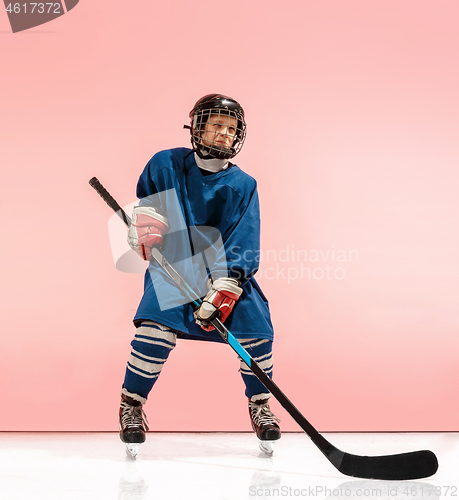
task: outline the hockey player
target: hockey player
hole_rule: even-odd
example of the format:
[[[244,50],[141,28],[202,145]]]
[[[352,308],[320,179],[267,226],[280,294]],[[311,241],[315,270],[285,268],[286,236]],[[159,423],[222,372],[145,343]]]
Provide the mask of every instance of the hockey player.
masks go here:
[[[171,264],[186,262],[187,280],[204,298],[199,310],[194,311],[158,265],[153,261],[145,273],[144,293],[134,319],[136,331],[122,389],[120,413],[120,436],[130,454],[136,456],[138,445],[145,441],[148,428],[143,406],[178,338],[223,342],[208,321],[219,318],[266,373],[272,378],[272,350],[273,330],[267,301],[254,277],[258,268],[260,228],[258,195],[255,180],[229,161],[240,151],[246,137],[246,125],[243,108],[234,99],[220,94],[209,94],[198,100],[189,115],[192,149],[179,148],[158,152],[148,163],[139,179],[136,191],[141,203],[134,209],[128,237],[129,245],[144,259],[150,262],[152,246],[158,245]],[[242,360],[240,370],[245,385],[251,422],[263,452],[272,453],[272,443],[281,437],[279,421],[271,411],[268,402],[271,395]],[[197,254],[204,256],[205,266],[197,264]],[[215,253],[209,259],[208,248]]]

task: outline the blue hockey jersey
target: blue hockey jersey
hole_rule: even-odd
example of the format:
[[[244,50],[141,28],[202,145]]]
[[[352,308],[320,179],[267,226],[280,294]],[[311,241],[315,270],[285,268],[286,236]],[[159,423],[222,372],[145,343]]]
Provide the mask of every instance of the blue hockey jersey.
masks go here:
[[[214,174],[202,175],[189,148],[178,148],[159,152],[149,161],[140,177],[137,187],[137,196],[141,199],[140,204],[153,204],[169,219],[170,228],[164,239],[162,253],[201,298],[208,292],[207,282],[210,275],[214,280],[222,276],[232,276],[240,281],[243,291],[225,325],[236,338],[264,338],[272,340],[273,332],[268,303],[254,277],[259,265],[260,226],[259,207],[256,181],[235,165]],[[152,320],[182,332],[178,337],[217,341],[223,341],[216,331],[206,332],[195,323],[192,306],[157,263],[152,262],[145,273],[143,296],[134,319],[136,324],[141,320]]]

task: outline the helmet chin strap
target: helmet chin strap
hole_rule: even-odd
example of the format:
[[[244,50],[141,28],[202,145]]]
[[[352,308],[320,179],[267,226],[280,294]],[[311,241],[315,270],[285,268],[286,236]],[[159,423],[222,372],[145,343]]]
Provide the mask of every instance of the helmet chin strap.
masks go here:
[[[202,151],[200,151],[201,156],[198,155],[196,151],[195,151],[194,155],[197,166],[202,169],[208,171],[215,173],[227,169],[229,164],[228,160],[222,159],[213,158],[209,155]],[[206,160],[206,156],[208,157]]]

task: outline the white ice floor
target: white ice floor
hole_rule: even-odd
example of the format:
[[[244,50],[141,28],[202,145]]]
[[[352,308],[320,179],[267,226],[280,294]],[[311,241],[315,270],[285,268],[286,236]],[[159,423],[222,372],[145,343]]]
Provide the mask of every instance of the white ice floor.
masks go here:
[[[459,433],[434,433],[348,434],[340,433],[324,434],[333,444],[346,452],[367,455],[389,454],[429,448],[436,453],[440,464],[438,472],[433,476],[424,480],[396,482],[353,479],[342,475],[332,466],[303,433],[284,434],[271,459],[260,453],[254,435],[247,433],[150,433],[136,460],[126,458],[124,447],[116,433],[0,433],[0,500],[145,500],[149,499],[162,500],[219,500],[261,498],[306,498],[329,499],[373,498],[382,499],[444,499],[459,500]]]

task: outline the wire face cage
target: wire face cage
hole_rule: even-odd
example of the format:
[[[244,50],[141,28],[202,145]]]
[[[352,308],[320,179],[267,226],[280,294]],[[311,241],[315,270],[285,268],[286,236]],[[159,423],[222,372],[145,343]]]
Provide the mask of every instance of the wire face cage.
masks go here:
[[[242,113],[228,109],[215,108],[213,109],[199,109],[195,111],[192,121],[191,134],[191,139],[194,149],[201,153],[203,157],[208,156],[212,158],[225,159],[229,159],[238,154],[242,147],[246,136],[246,124]]]

